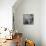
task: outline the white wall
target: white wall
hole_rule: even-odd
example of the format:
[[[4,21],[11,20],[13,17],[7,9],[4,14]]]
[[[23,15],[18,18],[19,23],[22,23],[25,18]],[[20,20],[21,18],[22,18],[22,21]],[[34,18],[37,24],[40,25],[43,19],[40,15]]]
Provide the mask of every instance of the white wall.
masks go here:
[[[17,1],[15,0],[0,0],[0,27],[6,27],[10,29],[12,28],[12,8],[13,4]]]
[[[23,2],[22,3],[20,3],[20,5],[17,8],[15,7],[13,8],[14,16],[15,16],[15,29],[18,30],[18,32],[22,32],[25,39],[27,37],[28,39],[31,39],[34,40],[36,44],[36,46],[41,46],[41,33],[40,32],[41,32],[41,26],[40,26],[40,16],[41,16],[41,1],[40,0],[23,0]],[[33,25],[25,25],[23,24],[23,14],[32,14],[32,13],[34,14],[34,24]],[[15,5],[14,6],[15,6]],[[16,8],[16,9],[15,8]]]
[[[41,5],[42,3],[41,8],[41,36],[42,40],[41,38],[42,42],[42,46],[46,46],[46,0],[42,0]]]

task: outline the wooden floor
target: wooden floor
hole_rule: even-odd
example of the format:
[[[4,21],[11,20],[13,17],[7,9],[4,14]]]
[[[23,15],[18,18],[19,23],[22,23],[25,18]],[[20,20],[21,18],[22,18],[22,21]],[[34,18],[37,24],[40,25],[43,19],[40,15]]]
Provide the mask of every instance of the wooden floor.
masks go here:
[[[15,39],[11,40],[6,40],[6,42],[2,43],[0,46],[16,46],[15,43]]]

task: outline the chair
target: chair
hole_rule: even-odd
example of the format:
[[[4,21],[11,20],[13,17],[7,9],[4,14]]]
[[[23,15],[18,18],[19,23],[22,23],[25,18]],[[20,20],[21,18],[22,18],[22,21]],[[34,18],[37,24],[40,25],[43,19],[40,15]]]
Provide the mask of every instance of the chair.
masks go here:
[[[25,42],[25,46],[35,46],[35,43],[31,40],[26,40]]]

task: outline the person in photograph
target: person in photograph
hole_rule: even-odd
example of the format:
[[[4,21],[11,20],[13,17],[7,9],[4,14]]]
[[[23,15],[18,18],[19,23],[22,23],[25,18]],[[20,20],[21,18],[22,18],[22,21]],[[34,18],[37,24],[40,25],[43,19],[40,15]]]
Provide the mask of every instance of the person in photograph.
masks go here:
[[[31,14],[29,15],[25,15],[24,18],[24,24],[33,24],[33,15]]]

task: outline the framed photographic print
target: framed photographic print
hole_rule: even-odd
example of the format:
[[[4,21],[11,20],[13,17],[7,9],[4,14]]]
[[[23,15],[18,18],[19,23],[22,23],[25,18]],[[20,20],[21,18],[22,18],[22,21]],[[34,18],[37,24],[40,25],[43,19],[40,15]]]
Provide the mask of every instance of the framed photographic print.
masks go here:
[[[34,15],[32,14],[24,14],[23,17],[23,24],[25,25],[28,24],[26,25],[32,24],[30,25],[34,24]]]

